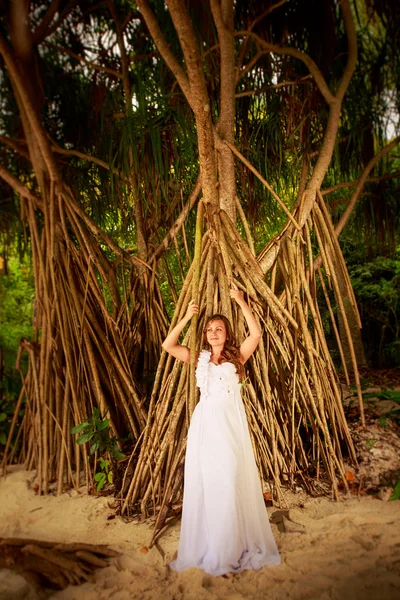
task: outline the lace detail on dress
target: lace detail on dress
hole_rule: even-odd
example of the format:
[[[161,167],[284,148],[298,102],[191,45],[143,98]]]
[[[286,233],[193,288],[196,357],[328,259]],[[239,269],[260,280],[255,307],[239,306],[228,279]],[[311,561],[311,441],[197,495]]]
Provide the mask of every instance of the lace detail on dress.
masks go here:
[[[202,350],[199,355],[197,368],[196,369],[196,378],[197,386],[199,387],[202,394],[205,395],[207,394],[208,374],[208,366],[211,356],[211,352],[207,350]]]

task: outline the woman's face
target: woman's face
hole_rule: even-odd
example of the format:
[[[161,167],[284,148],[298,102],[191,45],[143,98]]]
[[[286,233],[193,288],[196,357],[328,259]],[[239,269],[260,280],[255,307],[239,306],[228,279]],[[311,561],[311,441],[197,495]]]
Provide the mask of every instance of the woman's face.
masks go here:
[[[226,331],[225,325],[223,321],[219,319],[217,319],[209,322],[206,329],[207,341],[211,346],[219,346],[224,345],[227,336]]]

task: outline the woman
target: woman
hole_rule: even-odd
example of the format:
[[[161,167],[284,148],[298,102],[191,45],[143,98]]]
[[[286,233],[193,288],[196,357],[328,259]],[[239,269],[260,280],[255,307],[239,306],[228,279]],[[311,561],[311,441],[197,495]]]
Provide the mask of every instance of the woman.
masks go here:
[[[281,561],[277,546],[272,533],[262,493],[240,390],[244,375],[244,364],[256,349],[261,337],[261,332],[256,320],[241,291],[233,284],[229,294],[241,308],[249,329],[249,335],[238,348],[228,319],[222,315],[214,315],[208,319],[203,334],[203,348],[198,357],[196,373],[197,384],[200,388],[200,401],[195,408],[189,428],[186,451],[182,519],[178,556],[170,565],[174,570],[181,571],[191,567],[197,567],[214,576],[250,569],[258,569],[267,565],[278,565]],[[190,349],[177,343],[179,335],[194,314],[199,312],[199,306],[191,301],[185,316],[168,335],[162,345],[167,352],[186,363],[190,363]]]

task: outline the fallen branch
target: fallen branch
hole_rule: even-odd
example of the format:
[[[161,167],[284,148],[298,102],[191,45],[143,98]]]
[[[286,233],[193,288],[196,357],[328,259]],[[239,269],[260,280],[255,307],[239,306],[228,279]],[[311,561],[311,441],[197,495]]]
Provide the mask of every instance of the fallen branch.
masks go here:
[[[113,550],[104,545],[78,544],[62,544],[37,540],[13,538],[0,538],[0,568],[10,569],[20,574],[37,589],[45,588],[56,589],[64,589],[69,585],[79,585],[86,580],[90,581],[96,569],[108,566],[107,559],[120,556],[120,553]]]

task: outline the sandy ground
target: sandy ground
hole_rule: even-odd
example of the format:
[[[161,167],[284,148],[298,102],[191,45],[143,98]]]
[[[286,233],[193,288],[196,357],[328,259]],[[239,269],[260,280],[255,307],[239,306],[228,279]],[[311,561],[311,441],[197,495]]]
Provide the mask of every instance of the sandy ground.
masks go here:
[[[387,502],[369,495],[345,497],[338,503],[326,498],[312,498],[303,493],[285,492],[291,520],[303,526],[302,532],[282,532],[273,521],[280,507],[268,507],[273,532],[281,554],[282,564],[257,571],[247,571],[227,579],[221,577],[213,578],[195,568],[178,574],[167,567],[177,548],[179,536],[179,524],[168,531],[159,542],[164,555],[155,547],[145,554],[142,550],[150,541],[152,523],[125,523],[121,518],[107,519],[112,512],[108,506],[110,498],[89,496],[75,492],[60,496],[37,496],[28,484],[36,475],[13,466],[6,478],[0,478],[0,537],[25,537],[58,542],[73,542],[104,543],[123,553],[120,557],[112,559],[108,567],[97,571],[93,582],[40,596],[57,600],[240,600],[244,599],[293,600],[399,600],[400,593],[400,501]],[[19,575],[7,570],[0,570],[0,600],[35,600],[39,597]]]

